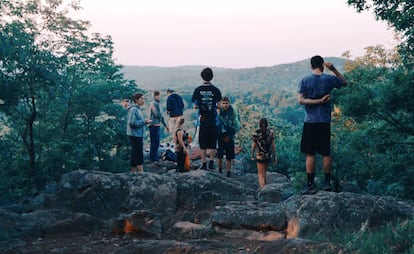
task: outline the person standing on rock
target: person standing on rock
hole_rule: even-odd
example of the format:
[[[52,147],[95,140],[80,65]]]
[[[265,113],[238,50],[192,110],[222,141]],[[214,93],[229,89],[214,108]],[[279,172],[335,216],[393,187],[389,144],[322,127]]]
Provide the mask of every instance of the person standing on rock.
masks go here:
[[[170,133],[173,137],[175,134],[175,128],[179,120],[183,117],[184,107],[184,102],[181,96],[171,89],[167,89],[167,100],[166,104],[167,114],[169,115],[168,126]]]
[[[268,122],[266,118],[261,118],[259,124],[259,129],[255,130],[252,136],[253,138],[253,142],[251,152],[251,160],[256,160],[256,166],[257,164],[259,186],[261,190],[266,184],[266,173],[270,163],[273,162],[277,163],[276,151],[275,140],[274,132],[268,128]]]
[[[151,102],[150,109],[150,120],[152,120],[151,124],[149,125],[150,139],[150,152],[149,156],[151,162],[156,163],[158,162],[159,158],[158,154],[158,150],[160,145],[160,139],[161,133],[160,129],[161,123],[166,129],[169,133],[169,129],[166,124],[163,116],[160,109],[160,92],[158,91],[154,91],[153,97],[153,101]]]
[[[315,156],[317,153],[322,155],[322,161],[325,177],[323,185],[323,189],[327,191],[332,191],[331,178],[332,159],[330,153],[330,139],[331,131],[330,127],[331,117],[331,99],[330,94],[333,89],[342,87],[347,85],[347,82],[343,75],[336,69],[332,63],[326,62],[326,64],[321,56],[317,55],[312,57],[310,61],[312,70],[312,74],[303,78],[298,87],[298,103],[305,106],[305,117],[301,142],[301,152],[306,154],[306,162],[307,184],[301,194],[312,194],[316,193],[317,189],[314,182],[316,160]],[[325,67],[332,71],[334,75],[328,75],[323,73]]]
[[[211,68],[206,68],[201,71],[201,76],[203,80],[203,84],[197,87],[194,91],[191,100],[194,106],[194,108],[199,110],[200,119],[199,138],[199,144],[201,152],[201,160],[202,162],[201,169],[207,170],[207,165],[206,158],[208,149],[210,150],[209,155],[210,159],[209,164],[209,170],[214,170],[214,158],[216,153],[218,132],[218,127],[217,104],[222,98],[221,91],[210,82],[213,78],[213,72]]]
[[[128,106],[127,133],[130,139],[132,149],[131,156],[130,167],[131,165],[131,172],[143,172],[143,164],[144,160],[143,151],[143,139],[145,135],[145,125],[151,123],[151,120],[145,120],[141,111],[140,107],[144,105],[144,97],[142,93],[135,93],[132,98],[133,104]]]
[[[226,176],[230,178],[232,162],[235,157],[235,150],[234,152],[235,144],[235,140],[234,140],[236,132],[240,129],[240,122],[238,113],[235,107],[230,104],[230,99],[224,96],[220,103],[219,112],[219,117],[220,123],[219,123],[218,146],[218,151],[217,149],[218,156],[218,168],[220,173],[222,173],[223,161],[224,154],[226,157]]]

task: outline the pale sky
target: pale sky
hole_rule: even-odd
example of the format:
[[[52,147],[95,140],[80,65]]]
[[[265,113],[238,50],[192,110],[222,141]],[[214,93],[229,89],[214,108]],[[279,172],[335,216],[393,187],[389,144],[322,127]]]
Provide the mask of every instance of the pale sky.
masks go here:
[[[111,36],[115,47],[115,62],[124,65],[157,66],[169,67],[173,66],[192,65],[235,68],[249,68],[261,66],[270,66],[304,60],[316,54],[326,57],[332,56],[340,57],[343,52],[350,50],[353,56],[363,56],[365,47],[380,44],[388,48],[394,46],[393,32],[384,22],[376,21],[373,14],[367,12],[357,13],[355,9],[348,6],[345,0],[213,0],[206,1],[194,0],[81,0],[82,9],[72,16],[92,22],[91,31]]]

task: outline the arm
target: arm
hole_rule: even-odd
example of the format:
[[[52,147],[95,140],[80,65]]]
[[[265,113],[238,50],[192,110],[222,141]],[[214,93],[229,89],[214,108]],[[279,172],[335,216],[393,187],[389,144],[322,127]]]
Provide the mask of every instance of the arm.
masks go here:
[[[257,145],[256,141],[253,141],[252,147],[251,150],[251,160],[254,160],[254,155]]]
[[[171,94],[167,99],[166,108],[167,113],[169,116],[172,109],[172,99],[170,98]]]
[[[237,110],[234,106],[233,108],[233,112],[234,112],[233,116],[233,120],[234,126],[233,126],[236,132],[240,130],[241,127],[240,118]]]
[[[332,63],[328,62],[324,63],[324,66],[334,73],[335,76],[342,80],[343,84],[343,86],[347,86],[347,82],[344,76],[336,69]]]
[[[161,122],[166,129],[168,133],[169,131],[169,129],[167,125],[163,116],[161,116]]]
[[[303,94],[299,93],[298,96],[298,103],[302,105],[312,105],[328,103],[330,100],[330,94],[328,94],[322,97],[323,98],[315,99],[305,98]]]
[[[273,131],[272,132],[272,154],[273,162],[277,162],[276,152],[275,143],[275,139]]]
[[[141,127],[145,125],[146,123],[139,112],[138,113],[138,109],[132,109],[133,111],[129,116],[129,124],[132,129],[136,129]]]

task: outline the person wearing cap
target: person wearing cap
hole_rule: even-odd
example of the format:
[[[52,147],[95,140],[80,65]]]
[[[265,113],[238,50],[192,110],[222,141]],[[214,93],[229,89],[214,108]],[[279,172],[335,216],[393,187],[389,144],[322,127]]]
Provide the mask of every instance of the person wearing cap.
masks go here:
[[[217,104],[222,98],[221,91],[210,82],[213,78],[213,72],[211,68],[206,68],[201,71],[201,76],[203,80],[203,84],[197,87],[194,91],[191,100],[194,106],[194,108],[199,110],[200,121],[199,136],[199,144],[201,152],[201,157],[202,165],[200,169],[207,170],[207,166],[206,157],[208,148],[210,151],[209,171],[214,169],[214,159],[217,147],[218,129],[218,124],[219,122],[217,112]]]
[[[317,55],[312,57],[310,61],[312,70],[312,74],[303,78],[298,87],[298,103],[305,106],[305,117],[301,142],[301,152],[306,154],[306,162],[307,184],[301,194],[313,194],[318,192],[314,182],[315,172],[315,157],[316,153],[322,154],[322,163],[325,176],[323,187],[324,191],[332,191],[331,178],[331,174],[332,160],[330,154],[330,138],[331,132],[330,128],[331,116],[331,99],[330,94],[333,89],[342,87],[347,85],[347,81],[341,73],[337,71],[333,64],[325,61],[321,56]],[[328,75],[323,73],[324,67],[328,68],[335,75]]]
[[[169,115],[168,126],[169,131],[172,136],[175,135],[176,126],[178,122],[183,116],[184,106],[184,102],[181,96],[176,93],[175,92],[175,91],[171,89],[167,89],[167,96],[168,96],[166,104],[167,114]]]

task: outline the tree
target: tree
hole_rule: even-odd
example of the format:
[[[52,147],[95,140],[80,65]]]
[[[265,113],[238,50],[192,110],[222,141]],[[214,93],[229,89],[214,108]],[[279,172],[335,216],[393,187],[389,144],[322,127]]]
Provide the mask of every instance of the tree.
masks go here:
[[[135,82],[125,80],[120,71],[122,67],[113,62],[113,44],[110,37],[88,33],[89,23],[72,19],[67,16],[69,10],[79,8],[76,2],[64,5],[62,0],[25,0],[0,1],[0,100],[0,111],[4,113],[2,127],[10,130],[0,137],[1,147],[8,147],[8,151],[2,149],[2,158],[8,158],[0,162],[0,178],[9,177],[18,171],[22,177],[15,182],[3,183],[0,187],[8,190],[24,184],[25,179],[30,179],[38,185],[57,178],[64,172],[80,168],[110,168],[115,165],[106,162],[115,162],[113,150],[126,143],[124,135],[117,134],[124,133],[123,122],[119,121],[126,112],[114,102],[137,90]]]
[[[413,12],[414,6],[414,2],[410,0],[395,0],[391,1],[387,0],[347,0],[348,4],[354,7],[359,12],[367,10],[373,10],[376,18],[387,22],[389,26],[393,27],[397,33],[401,34],[402,38],[402,41],[400,45],[400,50],[402,58],[405,64],[412,67],[414,64],[414,28],[413,30],[414,18]]]

